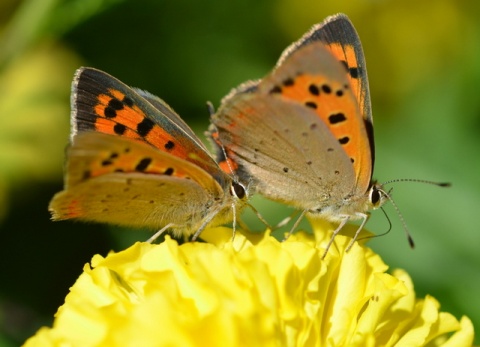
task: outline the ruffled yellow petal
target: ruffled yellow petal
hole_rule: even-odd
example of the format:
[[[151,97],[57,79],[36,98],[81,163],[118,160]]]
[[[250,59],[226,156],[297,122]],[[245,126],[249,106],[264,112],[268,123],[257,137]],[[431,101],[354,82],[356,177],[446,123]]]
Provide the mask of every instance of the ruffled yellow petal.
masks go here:
[[[74,285],[56,316],[53,328],[41,328],[37,334],[26,342],[26,346],[183,346],[470,346],[473,340],[473,327],[465,316],[459,323],[451,314],[439,312],[439,303],[429,296],[422,300],[416,299],[411,280],[405,272],[398,270],[391,275],[386,273],[387,267],[379,257],[361,243],[356,243],[349,252],[344,252],[351,238],[339,235],[325,259],[321,259],[328,239],[327,225],[315,225],[315,236],[299,232],[293,235],[285,242],[279,242],[268,234],[256,235],[238,233],[231,243],[231,228],[218,228],[207,230],[202,235],[209,243],[186,243],[180,246],[168,237],[159,245],[138,243],[124,251],[110,254],[106,257],[95,256]]]

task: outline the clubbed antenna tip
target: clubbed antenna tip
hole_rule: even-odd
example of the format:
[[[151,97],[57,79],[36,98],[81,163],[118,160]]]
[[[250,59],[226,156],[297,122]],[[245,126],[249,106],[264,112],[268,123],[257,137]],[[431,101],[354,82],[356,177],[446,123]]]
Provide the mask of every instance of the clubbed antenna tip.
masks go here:
[[[413,238],[412,239],[411,235],[407,235],[407,238],[410,246],[413,250],[415,248],[415,244]]]

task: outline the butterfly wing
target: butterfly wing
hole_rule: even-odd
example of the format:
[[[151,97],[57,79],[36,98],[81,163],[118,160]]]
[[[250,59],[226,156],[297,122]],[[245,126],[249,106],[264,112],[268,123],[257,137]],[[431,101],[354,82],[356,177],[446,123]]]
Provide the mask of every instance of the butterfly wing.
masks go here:
[[[354,196],[363,196],[369,187],[371,177],[371,159],[366,128],[355,96],[344,68],[321,42],[313,42],[296,50],[286,57],[281,65],[252,89],[229,97],[212,118],[213,128],[211,136],[224,146],[227,154],[239,167],[240,175],[253,180],[258,192],[272,199],[286,202],[307,209],[319,209],[340,204]],[[245,154],[252,149],[265,150],[262,160]],[[269,108],[264,105],[267,99],[273,105]],[[316,131],[309,131],[308,127],[315,124]],[[266,100],[244,102],[249,98]],[[265,165],[262,161],[269,163],[262,171],[258,167]],[[297,171],[293,180],[292,169]],[[270,128],[267,132],[263,125]],[[273,173],[277,178],[273,182]]]
[[[281,66],[284,60],[292,53],[302,47],[310,44],[314,42],[320,42],[324,43],[326,47],[341,63],[345,67],[353,93],[356,98],[365,121],[370,123],[369,129],[373,122],[366,64],[362,46],[359,36],[349,18],[344,14],[340,13],[326,18],[323,22],[315,25],[301,38],[290,46],[282,53],[277,66]],[[373,132],[371,136],[373,150]]]
[[[326,73],[328,67],[324,66],[322,62],[309,59],[289,59],[293,55],[298,55],[298,51],[306,52],[304,48],[311,45],[318,46],[319,42],[323,43],[324,47],[338,60],[347,73],[348,82],[359,109],[362,117],[352,117],[340,127],[336,125],[329,127],[339,140],[348,138],[355,141],[343,146],[348,156],[354,159],[354,168],[356,175],[356,180],[359,191],[365,191],[370,184],[373,172],[374,158],[374,141],[372,113],[366,66],[363,50],[360,39],[353,25],[346,15],[339,14],[329,17],[322,22],[314,26],[301,38],[285,49],[278,62],[275,70],[268,78],[276,78],[276,87],[283,91],[290,90],[285,96],[302,103],[308,102],[308,96],[297,94],[298,85],[285,86],[282,90],[282,82],[293,82],[292,75],[293,70],[297,67],[297,74],[301,68],[302,75]],[[251,81],[245,83],[233,90],[222,100],[222,104],[228,103],[239,94],[259,92],[260,81]],[[221,152],[218,156],[220,162],[224,159]],[[309,82],[306,77],[301,80],[305,84]],[[308,60],[308,66],[297,65],[304,63]],[[270,85],[262,91],[269,92]],[[321,110],[317,110],[318,115],[322,117]],[[218,143],[214,143],[219,154]]]
[[[201,147],[207,152],[209,151],[205,146],[192,130],[178,114],[164,101],[160,98],[146,91],[137,88],[133,88],[139,95],[145,99],[156,108],[159,112],[159,114],[156,113],[150,116],[156,120],[154,121],[158,124],[159,120],[157,119],[163,116],[168,117],[171,122],[175,124],[183,130],[186,135],[200,147]]]
[[[370,185],[372,170],[372,155],[367,128],[360,111],[357,99],[342,66],[322,43],[314,42],[295,51],[269,76],[258,85],[258,93],[275,93],[284,98],[301,104],[313,110],[317,115],[324,122],[341,145],[347,156],[351,159],[355,173],[355,186],[358,192],[364,193]]]
[[[72,138],[82,131],[93,131],[120,136],[148,144],[159,150],[198,165],[213,176],[223,185],[226,178],[203,144],[177,114],[162,100],[146,92],[133,89],[106,73],[92,68],[81,68],[76,72],[72,88]]]
[[[276,65],[277,67],[281,66],[288,57],[299,49],[312,43],[317,42],[322,42],[325,46],[338,60],[345,68],[354,94],[357,100],[368,130],[372,153],[374,149],[373,134],[373,122],[370,96],[366,64],[362,46],[359,36],[351,21],[345,14],[340,13],[328,17],[322,22],[315,25],[297,41],[293,43],[283,51]],[[260,80],[246,82],[231,91],[222,101],[222,103],[227,102],[229,98],[233,97],[238,94],[252,92],[256,91],[258,85]]]
[[[65,189],[54,196],[49,207],[54,220],[75,219],[157,229],[169,223],[180,225],[190,233],[200,226],[203,222],[211,220],[225,207],[230,208],[228,200],[230,196],[224,194],[225,189],[207,172],[195,165],[166,152],[159,151],[149,145],[119,137],[96,132],[84,132],[76,135],[68,151],[68,160],[66,166]]]
[[[229,156],[239,167],[240,176],[251,177],[256,190],[265,196],[303,209],[314,210],[322,209],[338,195],[348,195],[352,190],[342,185],[344,181],[354,181],[354,173],[349,157],[340,154],[344,150],[327,127],[312,110],[300,104],[283,99],[276,95],[242,94],[219,109],[219,118],[214,120],[218,130],[219,140],[229,151]]]

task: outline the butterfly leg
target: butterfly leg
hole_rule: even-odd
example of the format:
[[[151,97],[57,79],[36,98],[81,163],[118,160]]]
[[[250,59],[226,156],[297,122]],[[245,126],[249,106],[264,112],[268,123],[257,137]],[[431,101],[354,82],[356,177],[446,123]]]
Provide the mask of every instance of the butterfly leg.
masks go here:
[[[247,204],[247,205],[254,213],[260,221],[265,227],[271,230],[274,230],[279,227],[273,227],[271,226],[254,206],[248,203]],[[240,218],[239,221],[240,223]]]
[[[292,214],[289,216],[285,218],[275,225],[276,226],[271,227],[272,232],[273,231],[282,227],[289,223],[295,216],[295,215],[299,213],[299,210],[294,210]]]
[[[295,222],[290,231],[287,233],[282,241],[283,242],[287,240],[290,236],[296,229],[301,221],[308,211],[309,210],[303,210],[298,218]]]
[[[196,240],[204,230],[211,221],[217,216],[220,211],[221,210],[215,210],[217,211],[212,211],[208,217],[207,217],[196,231],[191,238],[191,242],[196,241]],[[236,214],[235,205],[236,204],[232,203],[233,219],[233,236],[235,235],[236,219]]]
[[[265,227],[271,231],[274,231],[280,228],[281,228],[290,222],[296,214],[300,213],[298,212],[300,211],[296,210],[289,216],[280,221],[280,222],[273,226],[269,224],[269,223],[260,213],[255,207],[248,203],[247,204],[247,205],[254,213],[260,221]],[[237,221],[240,227],[244,230],[249,230],[248,226],[239,218]],[[294,232],[299,223],[298,221],[297,221],[295,226],[290,230],[288,234],[283,241],[285,241],[290,235],[290,234]],[[300,216],[300,221],[303,216]]]
[[[359,234],[368,220],[370,216],[370,214],[366,213],[357,213],[357,217],[358,216],[362,219],[363,219],[359,227],[355,233],[354,237],[353,237],[348,246],[346,249],[346,253],[347,252],[350,250],[354,243],[356,241]]]
[[[324,259],[328,252],[328,251],[332,244],[336,236],[342,229],[349,220],[349,216],[345,216],[343,220],[341,221],[339,225],[335,230],[326,247],[324,253],[322,257],[322,259]],[[363,225],[365,223],[362,223],[362,227]]]
[[[176,224],[172,223],[169,223],[164,227],[157,231],[154,235],[149,238],[146,242],[151,243],[152,243],[159,237],[169,228],[174,226]]]
[[[209,220],[205,221],[197,230],[193,235],[191,239],[192,242],[196,240],[200,235],[203,231],[207,225],[211,220],[210,218]]]

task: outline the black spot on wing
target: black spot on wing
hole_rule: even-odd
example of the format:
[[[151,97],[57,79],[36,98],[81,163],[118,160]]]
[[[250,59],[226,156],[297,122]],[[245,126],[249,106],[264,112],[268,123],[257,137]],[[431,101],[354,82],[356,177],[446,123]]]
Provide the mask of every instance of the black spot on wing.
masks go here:
[[[124,106],[123,102],[115,98],[112,98],[109,102],[107,107],[112,109],[116,111],[121,110],[125,107]]]
[[[328,117],[330,124],[337,124],[346,121],[346,117],[344,113],[335,113],[337,114],[333,114]]]
[[[134,103],[132,99],[126,96],[125,96],[122,102],[129,107],[133,107]]]
[[[332,90],[330,86],[326,84],[323,84],[321,87],[321,89],[324,93],[329,94],[333,91]]]
[[[135,171],[144,172],[148,167],[151,164],[152,160],[152,159],[147,157],[140,160],[140,161],[137,165],[136,164]]]
[[[349,68],[349,73],[351,77],[355,79],[359,78],[360,74],[359,72],[359,68],[353,67],[351,68]]]
[[[279,86],[277,85],[275,86],[271,89],[269,93],[272,94],[280,93],[282,92],[282,88]]]
[[[151,120],[147,118],[145,118],[138,124],[137,125],[137,131],[139,135],[143,137],[147,136],[154,126],[154,122]]]
[[[320,89],[315,84],[311,84],[309,87],[309,91],[312,95],[317,96],[320,94]]]
[[[101,163],[102,166],[109,166],[113,164],[113,161],[109,159],[105,160],[104,159]]]
[[[126,130],[126,126],[122,124],[118,123],[116,123],[113,128],[114,132],[118,135],[122,135],[124,134]]]
[[[174,142],[170,141],[169,141],[164,145],[165,149],[170,150],[172,150],[174,148],[175,144]]]
[[[104,116],[109,119],[114,118],[117,116],[116,110],[114,108],[107,106],[104,110]]]
[[[284,86],[293,86],[294,84],[294,80],[292,78],[288,78],[284,80],[283,83]]]

